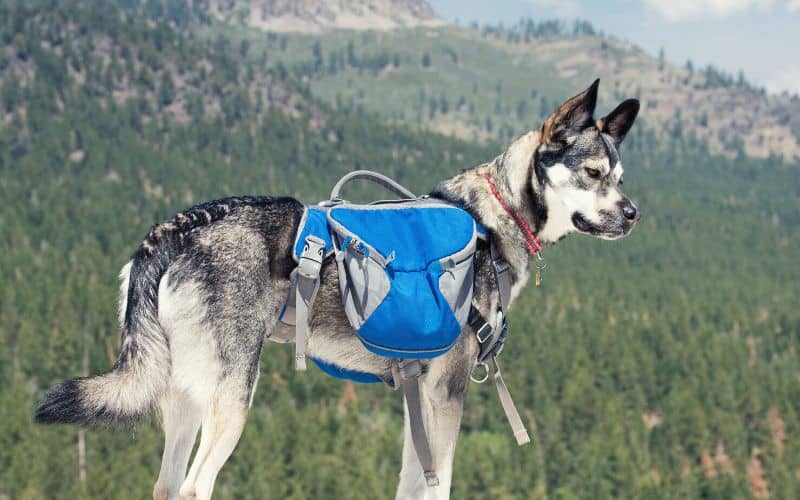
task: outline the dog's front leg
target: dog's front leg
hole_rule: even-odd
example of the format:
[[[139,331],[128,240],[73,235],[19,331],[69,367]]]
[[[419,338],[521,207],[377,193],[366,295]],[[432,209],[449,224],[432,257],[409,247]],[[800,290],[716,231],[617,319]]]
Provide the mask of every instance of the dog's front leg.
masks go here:
[[[436,500],[449,498],[452,474],[452,467],[456,443],[462,417],[466,383],[448,383],[433,370],[420,379],[420,397],[424,424],[440,485],[429,488],[423,475],[423,471],[412,440],[407,405],[405,409],[405,424],[402,468],[396,498],[404,500],[409,499],[417,499]]]

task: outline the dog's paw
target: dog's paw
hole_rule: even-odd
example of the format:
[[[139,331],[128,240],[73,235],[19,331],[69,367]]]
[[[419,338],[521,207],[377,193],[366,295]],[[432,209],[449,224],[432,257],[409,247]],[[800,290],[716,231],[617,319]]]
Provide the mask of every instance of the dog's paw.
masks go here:
[[[195,488],[193,487],[191,488],[181,488],[179,495],[180,500],[196,500],[197,497]]]
[[[153,499],[156,500],[169,500],[169,492],[167,488],[162,488],[158,487],[154,490],[153,495]]]

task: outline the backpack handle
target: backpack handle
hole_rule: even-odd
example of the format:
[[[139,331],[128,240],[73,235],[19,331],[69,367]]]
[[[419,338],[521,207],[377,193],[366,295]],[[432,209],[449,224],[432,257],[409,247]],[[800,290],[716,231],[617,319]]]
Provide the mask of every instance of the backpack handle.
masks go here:
[[[342,177],[334,186],[330,195],[330,200],[335,200],[339,199],[339,194],[342,188],[348,183],[355,180],[369,180],[385,188],[402,199],[410,199],[417,198],[411,191],[388,177],[372,171],[366,170],[358,170],[349,173]]]

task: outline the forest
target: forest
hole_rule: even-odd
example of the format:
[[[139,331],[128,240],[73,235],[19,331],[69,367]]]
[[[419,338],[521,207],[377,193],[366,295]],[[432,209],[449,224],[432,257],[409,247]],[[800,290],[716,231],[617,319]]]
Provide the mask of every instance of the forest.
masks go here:
[[[87,480],[79,480],[76,427],[34,425],[31,414],[45,390],[55,382],[82,374],[85,351],[90,373],[105,372],[114,362],[119,344],[116,309],[117,275],[151,225],[194,203],[230,195],[256,194],[290,195],[311,203],[325,197],[334,181],[350,170],[370,167],[423,194],[442,179],[501,154],[501,142],[472,143],[383,121],[357,109],[337,109],[319,100],[291,73],[252,64],[246,48],[230,40],[194,36],[173,21],[132,15],[127,3],[69,1],[0,2],[0,420],[0,499],[79,498],[150,498],[164,441],[155,415],[129,428],[86,431]],[[513,309],[503,363],[505,377],[534,439],[533,445],[517,448],[491,386],[471,385],[454,466],[453,498],[800,498],[800,365],[798,361],[800,269],[800,166],[778,159],[715,156],[688,132],[657,142],[651,130],[635,126],[621,151],[625,169],[625,189],[644,213],[638,228],[626,239],[609,243],[575,235],[544,252],[548,265],[543,286],[527,288]],[[401,466],[402,406],[400,395],[383,387],[346,384],[318,372],[294,373],[291,346],[265,344],[259,384],[243,438],[217,480],[215,498],[392,498]]]

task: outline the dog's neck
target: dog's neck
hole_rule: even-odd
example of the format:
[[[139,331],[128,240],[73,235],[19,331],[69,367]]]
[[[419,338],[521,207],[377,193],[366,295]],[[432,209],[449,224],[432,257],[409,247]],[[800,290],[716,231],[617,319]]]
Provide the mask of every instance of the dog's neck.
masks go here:
[[[543,187],[539,183],[534,164],[535,152],[539,144],[539,134],[537,130],[520,137],[501,155],[490,162],[465,171],[441,183],[432,194],[460,205],[470,212],[495,237],[498,248],[513,270],[514,297],[526,285],[529,275],[528,271],[532,257],[526,246],[525,235],[494,194],[486,177],[490,177],[504,203],[514,212],[523,218],[545,246],[556,242],[540,236],[539,232],[546,228],[547,212],[544,203]]]

